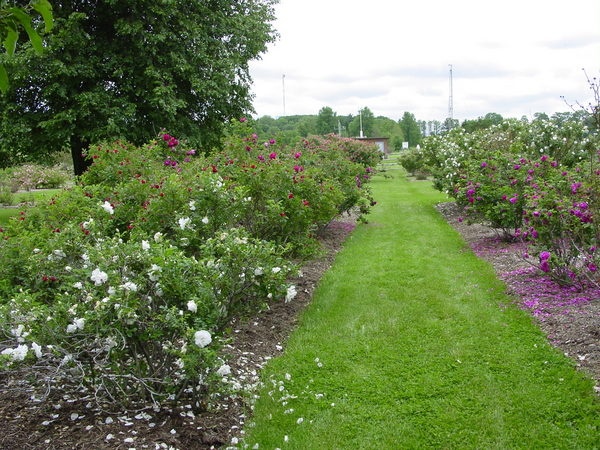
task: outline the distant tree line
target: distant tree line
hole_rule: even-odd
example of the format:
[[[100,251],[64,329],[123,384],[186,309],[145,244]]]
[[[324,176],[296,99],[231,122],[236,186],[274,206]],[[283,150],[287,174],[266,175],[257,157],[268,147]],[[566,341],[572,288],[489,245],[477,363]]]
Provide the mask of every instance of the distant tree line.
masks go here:
[[[505,119],[502,115],[492,112],[478,118],[465,120],[461,123],[455,119],[448,119],[444,121],[432,120],[417,120],[412,113],[406,111],[398,121],[382,116],[374,116],[373,112],[367,107],[363,107],[357,115],[338,115],[330,106],[325,106],[315,115],[294,115],[275,118],[268,116],[259,117],[255,121],[255,128],[258,134],[273,136],[277,136],[280,141],[292,143],[300,137],[306,137],[310,135],[318,135],[335,134],[344,137],[359,137],[361,133],[365,137],[389,137],[392,150],[399,151],[403,149],[403,142],[408,142],[410,148],[420,145],[424,137],[443,134],[452,129],[460,127],[469,132],[486,129],[502,123]],[[595,127],[585,110],[553,114],[554,119],[561,119],[565,122],[574,119],[589,123],[590,129]],[[535,113],[533,120],[550,118],[544,113]],[[525,122],[529,121],[526,116],[520,119]]]
[[[277,136],[281,142],[292,142],[300,137],[306,137],[310,135],[320,135],[335,134],[344,137],[384,137],[389,138],[392,149],[398,151],[402,149],[403,142],[408,142],[411,147],[418,145],[423,137],[429,134],[427,130],[435,130],[435,133],[441,132],[441,123],[428,127],[425,121],[418,121],[412,113],[406,112],[398,121],[382,116],[375,116],[368,107],[362,107],[357,115],[338,115],[330,106],[323,106],[316,115],[293,115],[276,118],[269,116],[262,116],[255,120],[255,126],[257,133],[266,135]]]

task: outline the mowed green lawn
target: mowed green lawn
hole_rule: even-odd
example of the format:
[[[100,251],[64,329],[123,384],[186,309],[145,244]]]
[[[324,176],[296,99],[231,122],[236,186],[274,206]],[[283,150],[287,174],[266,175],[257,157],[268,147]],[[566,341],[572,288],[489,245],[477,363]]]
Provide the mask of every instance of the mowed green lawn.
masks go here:
[[[19,192],[14,194],[13,203],[18,204],[22,202],[28,202],[32,203],[47,200],[57,193],[61,191],[61,189],[45,189],[47,190],[42,190],[26,192]],[[0,225],[8,222],[10,218],[18,214],[21,209],[13,207],[3,207],[0,204]]]
[[[446,199],[426,181],[408,181],[397,172],[393,178],[375,177],[372,185],[377,202],[368,224],[358,226],[315,291],[313,300],[301,318],[300,324],[287,343],[284,355],[269,362],[263,373],[264,386],[255,405],[252,420],[245,429],[244,445],[266,449],[600,449],[600,402],[594,392],[592,380],[575,370],[573,363],[550,345],[527,313],[516,308],[489,264],[475,257],[458,234],[443,219],[433,205]]]

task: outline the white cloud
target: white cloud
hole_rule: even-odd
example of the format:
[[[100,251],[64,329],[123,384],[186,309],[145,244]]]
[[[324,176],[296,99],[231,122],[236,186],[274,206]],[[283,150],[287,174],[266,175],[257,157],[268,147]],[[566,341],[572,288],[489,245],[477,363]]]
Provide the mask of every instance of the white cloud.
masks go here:
[[[600,48],[600,1],[582,0],[568,4],[561,0],[508,0],[493,3],[476,0],[425,0],[409,2],[394,2],[390,0],[372,0],[362,3],[339,0],[281,0],[276,9],[276,27],[281,37],[260,60],[251,64],[257,115],[283,115],[284,85],[286,114],[316,114],[321,107],[330,106],[339,114],[355,114],[365,105],[376,114],[399,120],[405,110],[414,113],[419,120],[444,119],[448,112],[449,88],[449,64],[453,66],[454,117],[462,120],[496,112],[506,117],[530,116],[536,112],[552,113],[569,109],[560,96],[572,102],[588,103],[591,96],[582,68],[592,75],[598,75]]]

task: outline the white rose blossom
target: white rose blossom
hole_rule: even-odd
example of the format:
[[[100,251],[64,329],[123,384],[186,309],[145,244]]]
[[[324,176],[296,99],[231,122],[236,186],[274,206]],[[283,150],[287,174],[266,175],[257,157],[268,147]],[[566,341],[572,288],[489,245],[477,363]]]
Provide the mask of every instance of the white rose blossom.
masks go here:
[[[192,300],[191,300],[187,302],[187,309],[192,312],[195,313],[197,312],[197,304]]]
[[[106,201],[101,205],[106,212],[112,215],[114,214],[114,209],[110,202]]]
[[[103,284],[108,280],[108,276],[106,272],[104,272],[98,268],[97,268],[95,269],[94,269],[90,277],[91,280],[98,286]]]
[[[194,338],[195,344],[200,347],[203,348],[209,345],[212,341],[212,337],[209,331],[205,330],[195,331]]]
[[[135,283],[128,281],[121,285],[121,286],[124,290],[133,292],[137,292],[138,288],[138,287]]]
[[[286,304],[295,298],[297,294],[296,287],[293,285],[292,285],[288,287],[285,299]]]
[[[73,333],[84,328],[85,323],[85,319],[83,318],[77,318],[75,319],[74,319],[73,323],[68,325],[67,328],[67,333]]]
[[[31,345],[31,347],[35,354],[38,359],[42,357],[42,355],[41,346],[35,342],[34,341]]]
[[[8,348],[4,350],[3,350],[1,354],[11,356],[14,361],[23,361],[27,355],[27,354],[29,350],[28,346],[25,344],[21,344],[14,348]]]
[[[178,220],[179,227],[183,230],[189,227],[191,222],[191,218],[187,217],[183,217]]]
[[[228,375],[231,373],[231,369],[229,365],[225,364],[221,365],[223,366],[220,366],[216,373],[221,376],[223,377]]]
[[[152,281],[158,281],[160,277],[160,273],[163,269],[161,267],[155,264],[152,264],[151,268],[148,272],[149,279]]]

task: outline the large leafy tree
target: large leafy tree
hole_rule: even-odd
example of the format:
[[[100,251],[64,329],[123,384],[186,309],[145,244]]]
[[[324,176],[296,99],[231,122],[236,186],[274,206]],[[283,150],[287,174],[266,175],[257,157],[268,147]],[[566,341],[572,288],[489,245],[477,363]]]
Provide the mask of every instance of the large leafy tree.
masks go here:
[[[368,137],[373,137],[373,131],[374,127],[375,117],[372,111],[368,107],[364,107],[359,111],[359,115],[353,118],[352,122],[348,125],[348,129],[350,136],[354,136],[356,137],[360,136],[361,128],[362,123],[362,128],[363,136]]]
[[[317,133],[324,135],[336,132],[337,126],[337,115],[331,107],[325,106],[319,110],[316,123]]]
[[[409,146],[415,146],[420,143],[422,138],[421,129],[413,113],[405,112],[399,122],[401,128],[403,133],[404,139],[409,142]]]
[[[402,148],[402,143],[404,140],[403,132],[398,122],[392,119],[382,116],[375,117],[375,122],[373,134],[373,137],[386,137],[390,139],[390,145],[394,151],[400,151]]]
[[[82,153],[90,143],[119,136],[138,144],[155,136],[163,129],[206,149],[217,142],[225,121],[251,111],[249,61],[259,57],[277,36],[272,27],[274,0],[95,0],[53,1],[54,29],[48,40],[46,51],[41,56],[32,51],[24,51],[4,63],[11,77],[11,87],[7,95],[0,97],[0,161],[11,159],[2,156],[26,155],[37,159],[55,151],[71,149],[76,175],[87,167]]]
[[[500,114],[496,113],[487,113],[484,117],[480,117],[474,120],[466,120],[462,123],[462,127],[465,131],[469,132],[473,132],[477,130],[486,129],[492,126],[501,124],[504,119]]]

